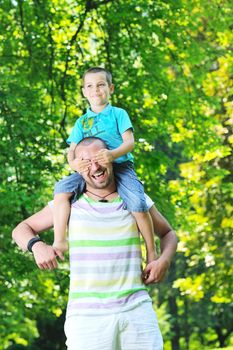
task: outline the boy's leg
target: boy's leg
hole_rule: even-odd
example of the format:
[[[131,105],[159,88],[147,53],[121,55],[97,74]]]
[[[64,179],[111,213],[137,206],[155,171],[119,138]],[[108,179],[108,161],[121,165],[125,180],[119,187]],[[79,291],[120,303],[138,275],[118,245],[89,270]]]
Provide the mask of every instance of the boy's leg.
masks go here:
[[[132,214],[135,218],[138,227],[144,239],[146,246],[147,259],[147,263],[148,263],[156,259],[157,257],[155,246],[153,225],[151,217],[149,212],[132,212]]]
[[[54,246],[64,252],[68,247],[66,236],[67,225],[70,213],[70,200],[73,195],[80,195],[83,191],[85,186],[85,182],[81,175],[77,173],[73,173],[73,174],[67,177],[56,183],[54,193],[54,242]]]
[[[129,210],[134,215],[139,229],[145,241],[147,252],[147,261],[148,263],[156,259],[157,256],[155,247],[153,226],[150,214],[149,213],[144,194],[144,189],[142,183],[138,179],[132,165],[128,162],[125,163],[117,164],[114,163],[114,171],[117,187],[118,192],[120,196],[123,200],[127,210]]]
[[[70,213],[70,199],[73,194],[74,193],[58,193],[60,194],[55,194],[54,199],[53,215],[54,217],[54,241],[53,246],[57,248],[63,252],[67,250],[68,248],[67,238],[66,233],[67,229],[67,225]]]

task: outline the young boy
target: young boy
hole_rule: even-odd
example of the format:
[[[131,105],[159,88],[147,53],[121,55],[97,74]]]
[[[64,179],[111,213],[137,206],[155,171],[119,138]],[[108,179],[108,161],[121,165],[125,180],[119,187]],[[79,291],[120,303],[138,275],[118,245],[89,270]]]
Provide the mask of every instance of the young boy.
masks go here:
[[[134,147],[133,127],[126,111],[120,108],[114,107],[109,104],[110,97],[114,90],[111,73],[103,68],[97,67],[89,68],[84,74],[82,91],[91,106],[84,115],[77,120],[73,129],[67,141],[70,145],[68,152],[68,161],[71,168],[78,171],[57,183],[55,187],[54,208],[54,246],[63,252],[67,249],[66,234],[66,229],[70,211],[70,199],[74,192],[81,194],[84,190],[85,184],[81,174],[87,170],[91,161],[75,158],[75,150],[76,146],[84,137],[95,136],[100,138],[105,141],[109,149],[100,150],[94,161],[103,164],[113,161],[114,171],[118,193],[123,200],[126,208],[134,215],[139,229],[146,243],[147,257],[147,263],[155,260],[156,256],[152,223],[151,218],[146,203],[143,186],[136,176],[133,166],[133,157],[131,153]],[[107,197],[101,198],[93,193],[98,201],[107,201]]]

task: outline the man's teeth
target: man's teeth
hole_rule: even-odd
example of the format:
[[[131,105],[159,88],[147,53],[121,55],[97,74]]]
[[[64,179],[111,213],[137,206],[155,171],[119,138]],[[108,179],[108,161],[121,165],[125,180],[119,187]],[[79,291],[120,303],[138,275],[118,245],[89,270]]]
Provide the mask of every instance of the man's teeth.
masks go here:
[[[103,175],[104,174],[103,170],[102,172],[95,173],[94,177],[99,177]]]

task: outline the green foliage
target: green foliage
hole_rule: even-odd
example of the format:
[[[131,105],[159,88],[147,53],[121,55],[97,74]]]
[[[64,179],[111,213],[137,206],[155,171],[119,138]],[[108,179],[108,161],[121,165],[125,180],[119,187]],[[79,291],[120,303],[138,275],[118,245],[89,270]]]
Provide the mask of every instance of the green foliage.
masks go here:
[[[233,60],[232,55],[232,3],[228,1],[207,1],[99,0],[60,0],[42,1],[2,0],[0,10],[0,81],[0,136],[1,185],[0,194],[1,284],[0,331],[2,335],[0,349],[35,349],[56,349],[64,349],[54,339],[50,330],[61,325],[66,303],[68,286],[68,265],[62,264],[57,272],[39,272],[30,256],[17,250],[11,240],[11,232],[14,226],[24,218],[39,209],[51,199],[54,183],[69,171],[65,158],[65,140],[78,116],[85,111],[86,103],[81,94],[81,77],[84,70],[93,65],[104,65],[113,72],[115,88],[112,103],[124,108],[130,113],[135,129],[136,147],[134,153],[137,172],[157,206],[177,230],[179,237],[178,253],[165,283],[151,289],[166,339],[166,350],[191,349],[209,347],[226,346],[230,341],[232,318],[229,307],[232,294],[232,265],[230,261],[232,254],[232,163]],[[51,242],[52,232],[43,234]],[[60,344],[65,344],[62,334]]]

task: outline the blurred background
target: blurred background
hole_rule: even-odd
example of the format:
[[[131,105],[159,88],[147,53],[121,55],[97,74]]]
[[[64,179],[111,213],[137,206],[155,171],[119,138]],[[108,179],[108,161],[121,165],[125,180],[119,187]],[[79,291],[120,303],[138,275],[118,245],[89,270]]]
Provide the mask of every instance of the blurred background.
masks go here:
[[[111,103],[127,110],[134,124],[136,143],[134,153],[136,171],[156,205],[176,230],[179,238],[178,251],[165,281],[150,288],[165,344],[164,350],[210,350],[222,348],[233,349],[232,276],[233,186],[232,182],[233,70],[233,2],[225,0],[180,0],[174,1],[144,0],[0,0],[0,154],[1,161],[0,216],[1,263],[0,282],[0,350],[65,350],[63,327],[69,280],[68,255],[57,271],[40,271],[29,254],[21,252],[12,241],[11,233],[16,224],[44,206],[52,198],[54,182],[70,172],[65,156],[66,139],[77,118],[85,112],[87,105],[81,93],[81,78],[84,70],[92,66],[104,66],[112,72],[115,91]],[[47,242],[52,242],[53,231],[42,234]]]

